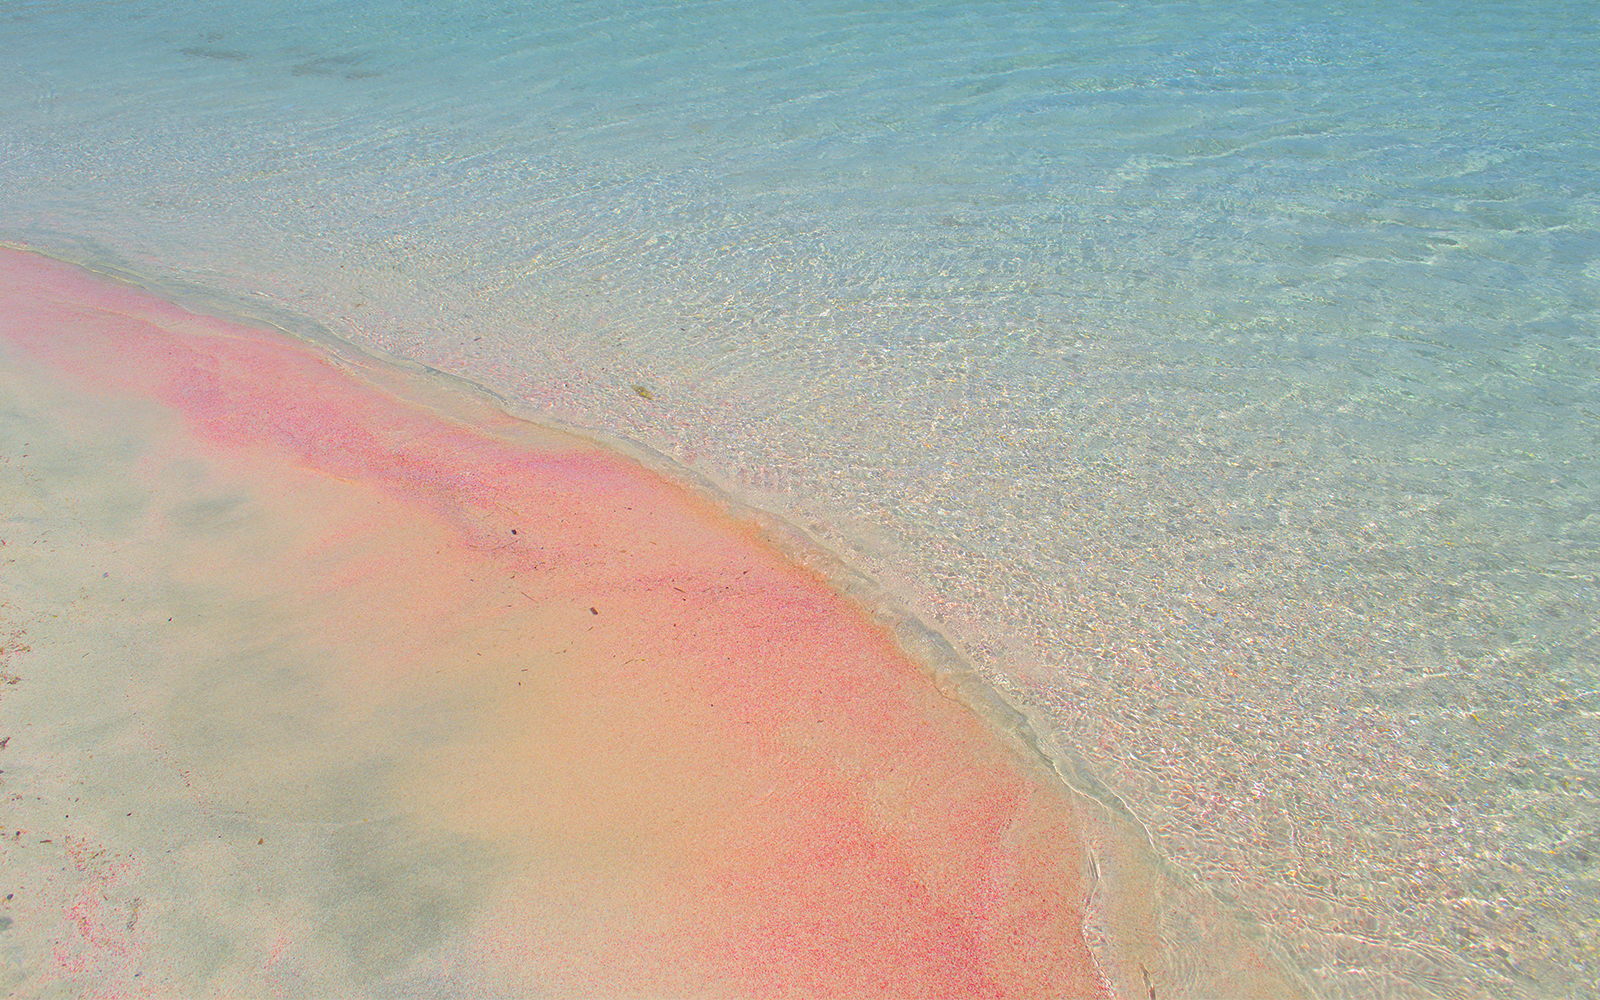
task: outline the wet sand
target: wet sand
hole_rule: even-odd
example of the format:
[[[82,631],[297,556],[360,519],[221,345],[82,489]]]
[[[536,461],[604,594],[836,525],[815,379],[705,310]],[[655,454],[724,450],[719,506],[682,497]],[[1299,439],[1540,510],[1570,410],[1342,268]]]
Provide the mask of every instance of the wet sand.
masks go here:
[[[1111,991],[1084,938],[1085,903],[1093,888],[1081,819],[1055,776],[950,695],[869,615],[715,502],[590,441],[512,419],[483,400],[370,359],[335,355],[277,332],[195,315],[128,286],[34,254],[0,249],[0,359],[5,397],[7,635],[0,719],[6,800],[5,987],[26,994],[141,995],[359,992],[372,995],[1103,996]]]

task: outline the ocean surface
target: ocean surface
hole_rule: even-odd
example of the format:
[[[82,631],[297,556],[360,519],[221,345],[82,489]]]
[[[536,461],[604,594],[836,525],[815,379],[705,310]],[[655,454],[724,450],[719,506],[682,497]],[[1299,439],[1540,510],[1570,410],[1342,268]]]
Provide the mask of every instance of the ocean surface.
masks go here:
[[[0,4],[0,240],[131,275],[180,303],[313,326],[493,389],[512,411],[639,444],[815,538],[935,630],[1030,719],[1065,779],[1142,828],[1169,871],[1161,934],[1204,964],[1219,921],[1262,942],[1320,996],[1575,997],[1600,993],[1600,5],[1585,0],[1332,2],[614,3],[7,0]]]

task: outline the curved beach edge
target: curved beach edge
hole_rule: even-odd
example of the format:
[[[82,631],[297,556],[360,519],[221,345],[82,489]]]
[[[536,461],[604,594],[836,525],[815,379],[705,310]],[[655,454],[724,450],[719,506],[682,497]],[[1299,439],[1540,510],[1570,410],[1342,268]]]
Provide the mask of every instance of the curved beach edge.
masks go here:
[[[827,548],[813,534],[734,497],[707,478],[636,441],[569,426],[530,412],[477,383],[350,343],[305,319],[266,304],[228,300],[207,289],[147,278],[106,260],[108,255],[89,253],[48,257],[222,323],[264,327],[311,348],[379,392],[448,421],[470,426],[496,411],[504,416],[490,421],[503,441],[524,433],[508,424],[521,421],[539,435],[562,434],[623,458],[682,489],[732,523],[754,526],[761,540],[841,594],[892,635],[895,646],[949,699],[975,714],[1008,745],[1026,772],[1067,792],[1082,829],[1085,912],[1081,917],[1104,984],[1124,996],[1219,995],[1293,996],[1307,993],[1303,979],[1287,971],[1291,962],[1251,928],[1248,918],[1226,912],[1226,904],[1165,861],[1133,812],[1067,749],[1040,737],[1049,727],[986,680],[945,634],[912,616],[894,597]],[[11,253],[39,254],[39,250],[5,243]]]

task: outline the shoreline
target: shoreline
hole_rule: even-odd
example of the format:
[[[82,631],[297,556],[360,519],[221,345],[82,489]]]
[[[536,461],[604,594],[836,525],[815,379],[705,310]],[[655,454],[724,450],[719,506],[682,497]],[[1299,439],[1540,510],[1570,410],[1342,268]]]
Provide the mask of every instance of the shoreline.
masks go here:
[[[183,558],[174,556],[173,540],[146,529],[145,549],[167,559],[164,587],[171,592],[179,564],[182,590],[212,594],[211,625],[193,628],[175,659],[171,644],[150,654],[165,663],[173,702],[181,696],[220,712],[221,722],[200,708],[177,713],[153,683],[129,681],[148,705],[146,715],[166,720],[141,724],[142,739],[170,757],[196,756],[195,734],[219,730],[228,748],[194,804],[205,810],[261,809],[261,802],[276,802],[286,815],[334,810],[344,792],[333,790],[353,766],[334,755],[288,751],[285,723],[264,736],[253,721],[216,702],[217,681],[183,666],[208,661],[231,665],[228,679],[297,724],[321,725],[335,742],[341,730],[325,720],[303,719],[310,701],[329,698],[327,676],[291,664],[282,631],[268,641],[240,622],[258,614],[264,601],[295,634],[310,629],[300,615],[320,623],[296,650],[304,662],[327,661],[329,647],[347,652],[365,644],[414,667],[432,656],[459,666],[503,645],[498,637],[507,631],[538,637],[551,647],[542,658],[500,651],[498,670],[517,685],[541,676],[543,707],[505,718],[484,674],[471,668],[445,690],[402,675],[404,711],[368,692],[374,671],[393,667],[367,660],[366,671],[340,667],[344,681],[333,700],[360,722],[354,731],[367,734],[347,753],[387,776],[392,770],[417,770],[423,757],[436,773],[419,797],[367,803],[396,824],[389,839],[415,840],[408,816],[453,817],[432,827],[430,851],[443,842],[480,857],[465,868],[482,868],[471,889],[434,893],[431,905],[457,914],[454,930],[433,942],[431,954],[393,942],[391,960],[404,953],[411,963],[444,961],[436,951],[449,952],[459,976],[463,954],[485,950],[506,959],[495,974],[529,988],[536,981],[628,991],[628,984],[593,978],[629,971],[640,991],[691,992],[690,981],[747,994],[784,993],[801,981],[792,976],[837,976],[850,965],[838,957],[837,948],[816,946],[824,935],[794,954],[813,956],[813,968],[793,956],[775,965],[770,940],[759,946],[682,952],[682,939],[695,935],[649,922],[641,910],[598,917],[590,903],[577,952],[591,953],[614,925],[651,928],[648,937],[663,956],[649,968],[614,959],[584,969],[569,968],[559,949],[532,946],[527,934],[509,936],[480,921],[469,933],[462,921],[467,913],[517,914],[514,923],[528,924],[529,899],[542,899],[524,881],[530,870],[558,883],[576,869],[601,881],[569,885],[564,897],[570,911],[575,901],[617,895],[617,870],[632,871],[636,877],[645,869],[608,869],[583,851],[638,853],[642,842],[655,844],[642,854],[685,859],[723,857],[722,876],[701,875],[701,893],[706,885],[750,884],[777,886],[797,871],[823,875],[834,863],[808,857],[774,875],[770,870],[736,870],[726,855],[682,854],[684,841],[657,823],[651,833],[622,838],[634,846],[620,849],[608,832],[649,814],[676,816],[679,808],[641,784],[633,770],[610,763],[600,767],[631,807],[613,803],[611,821],[590,827],[581,851],[561,832],[578,821],[579,811],[568,812],[563,823],[547,823],[532,851],[525,824],[514,836],[504,818],[560,814],[580,783],[569,762],[600,745],[608,762],[629,758],[631,743],[642,732],[656,732],[655,746],[678,746],[676,787],[713,790],[700,797],[701,812],[760,798],[750,787],[739,792],[705,780],[706,773],[770,773],[773,760],[785,761],[791,784],[796,753],[812,755],[800,770],[801,784],[814,787],[818,774],[836,781],[822,801],[848,805],[848,824],[798,837],[783,825],[815,810],[819,793],[792,787],[789,808],[767,816],[763,835],[815,847],[855,843],[860,850],[850,863],[878,854],[872,834],[927,839],[915,830],[947,824],[943,841],[924,843],[922,862],[894,876],[879,870],[867,885],[898,884],[914,898],[927,884],[929,871],[969,894],[980,889],[957,872],[976,862],[962,851],[998,852],[1034,874],[1011,887],[1011,902],[1001,907],[989,887],[954,909],[964,915],[915,947],[918,961],[906,961],[905,946],[933,925],[920,925],[890,897],[856,911],[860,925],[878,928],[877,959],[897,955],[893,975],[950,973],[949,964],[1009,972],[980,989],[977,982],[944,984],[958,992],[1030,995],[1066,989],[1067,995],[1142,994],[1186,977],[1192,989],[1227,985],[1231,993],[1284,996],[1289,983],[1247,941],[1232,940],[1242,961],[1178,972],[1188,956],[1168,955],[1173,943],[1160,930],[1163,905],[1183,894],[1179,880],[1129,828],[1061,775],[1015,709],[971,672],[940,672],[957,655],[939,636],[869,594],[867,581],[840,583],[849,568],[817,567],[820,547],[793,528],[788,536],[736,502],[699,489],[614,443],[548,428],[504,412],[486,389],[449,384],[361,352],[361,357],[288,335],[198,315],[77,267],[18,250],[0,250],[8,285],[29,271],[40,287],[59,297],[53,321],[48,309],[33,319],[34,335],[17,326],[18,303],[38,290],[7,292],[8,347],[68,372],[77,380],[67,393],[142,398],[147,422],[163,423],[183,461],[167,456],[163,469],[210,465],[200,480],[228,495],[222,502],[276,528],[256,528],[249,551],[257,561],[246,571],[236,525],[183,543],[190,546]],[[659,679],[643,685],[654,693],[651,706],[638,704],[638,675],[612,667],[582,675],[580,684],[555,660],[580,625],[586,632],[616,619],[618,610],[647,621],[663,598],[688,601],[683,589],[668,580],[667,568],[699,580],[700,597],[722,618],[702,618],[690,631],[712,645],[678,650],[671,684]],[[535,586],[528,581],[593,556],[563,539],[550,521],[528,520],[528,509],[561,510],[563,518],[583,518],[585,504],[574,501],[580,489],[611,497],[614,509],[630,506],[615,497],[660,504],[688,521],[633,521],[631,549],[612,550],[600,563],[587,562],[619,595],[652,578],[654,594],[626,596],[602,613],[598,603],[561,608],[579,598],[547,582]],[[523,574],[516,589],[467,589],[452,596],[476,624],[468,630],[436,611],[423,615],[418,598],[396,579],[437,579],[441,566],[456,565],[455,577]],[[1024,911],[1049,914],[1025,936],[1052,942],[1047,963],[1038,956],[997,952],[980,961],[970,931],[1025,897]],[[743,634],[741,655],[778,642],[815,651],[818,632],[829,637],[829,655],[852,665],[829,678],[827,665],[780,658],[752,677],[746,671],[708,675],[706,664],[719,657],[731,662],[727,648],[715,649],[715,640]],[[821,740],[811,727],[824,719],[796,728],[795,718],[817,707],[778,689],[803,675],[817,695],[856,690],[857,717]],[[111,337],[124,359],[109,363],[79,343],[37,334],[67,314],[147,327]],[[303,931],[287,940],[311,941],[321,957],[303,956],[300,976],[317,970],[366,969],[343,985],[369,984],[375,967],[325,953],[330,930],[316,906],[301,898],[296,911]],[[746,714],[739,728],[765,720],[763,742],[746,749],[747,759],[718,768],[704,768],[744,736],[720,732],[715,738],[674,730],[673,718],[696,720],[709,733],[727,729],[731,710]],[[323,587],[322,598],[357,585],[331,608],[310,608],[285,596],[300,587],[283,583],[308,568],[338,581]],[[496,740],[437,741],[413,726],[372,722],[375,715],[434,716],[426,731],[433,733],[465,722],[484,733],[498,733]],[[705,566],[699,546],[718,552],[722,559],[753,561],[764,583],[754,588]],[[795,909],[792,924],[830,913],[844,905],[830,876],[819,879],[822,895]],[[773,908],[760,891],[699,915],[694,932],[733,912],[750,915]],[[641,549],[679,542],[679,550],[652,571],[622,563],[641,558]],[[307,879],[282,861],[268,882],[286,899]],[[532,500],[514,484],[519,477],[554,476],[568,488],[547,490]],[[852,993],[863,969],[852,970],[848,979],[810,980],[806,989]],[[395,539],[433,532],[431,556],[412,545],[405,559],[394,551]],[[684,880],[657,872],[644,880],[657,888],[645,893],[637,883],[620,895],[642,898]],[[623,732],[600,736],[574,721],[631,719]],[[159,475],[142,487],[175,509],[183,504]],[[590,651],[588,662],[643,661],[618,647]],[[386,840],[377,853],[406,871],[413,857]],[[949,814],[988,817],[977,824],[989,833],[973,840]],[[238,772],[259,768],[263,759],[282,758],[268,776],[239,783]],[[287,797],[284,789],[309,775],[329,787]],[[589,693],[610,691],[604,709],[572,699],[574,686]],[[499,788],[500,769],[484,769],[485,756],[518,777],[511,792]],[[927,992],[909,980],[879,979],[890,992]],[[586,521],[590,548],[618,532]],[[696,844],[739,826],[727,813],[714,827],[720,832],[702,831]],[[233,662],[240,649],[272,664],[244,668]],[[902,745],[898,764],[871,749],[876,744]],[[696,684],[722,685],[721,705],[706,690],[684,697]],[[429,625],[405,624],[396,609],[409,608]],[[570,731],[541,743],[536,736],[552,724]],[[263,572],[260,553],[279,549],[272,572]],[[300,854],[328,855],[328,845],[300,844]],[[338,865],[324,856],[322,878],[340,878]],[[769,617],[753,622],[749,611],[768,599]],[[964,773],[977,761],[985,779],[974,786]],[[455,788],[466,774],[478,783],[472,796]],[[1014,803],[1004,807],[987,800],[999,787]],[[271,497],[286,491],[300,498],[290,509]],[[213,872],[219,879],[244,877],[252,868]],[[1093,959],[1082,927],[1087,919],[1095,942]],[[263,678],[293,675],[288,686],[268,684]],[[727,940],[752,940],[754,923]],[[1027,850],[1014,851],[1001,842],[1019,837]],[[537,808],[520,791],[540,788]],[[743,691],[743,703],[728,704],[728,691]],[[862,832],[863,816],[883,826]],[[527,559],[530,542],[541,546],[541,555]],[[635,952],[611,941],[612,955]],[[283,962],[283,942],[267,950]],[[538,748],[530,765],[526,758],[530,739]],[[872,893],[844,893],[857,904]],[[698,542],[683,549],[685,528]],[[659,644],[668,635],[658,626],[652,636]],[[393,777],[378,777],[378,788],[393,784]],[[562,933],[575,934],[569,913]],[[588,815],[605,812],[591,799]],[[1055,901],[1040,911],[1041,893]],[[664,716],[662,705],[673,705],[672,719]],[[377,516],[386,506],[404,512]],[[928,774],[927,760],[943,762]],[[1232,928],[1211,928],[1226,938]]]
[[[800,992],[973,993],[1106,992],[1076,928],[1081,864],[1049,859],[1083,857],[1063,802],[1028,777],[991,736],[939,694],[874,625],[751,533],[654,475],[582,441],[551,433],[532,455],[406,406],[296,344],[191,314],[45,261],[7,253],[7,309],[7,346],[114,413],[130,401],[163,440],[146,442],[132,475],[159,499],[139,527],[158,592],[180,589],[202,607],[165,669],[174,688],[134,679],[127,694],[144,706],[141,734],[181,764],[205,811],[240,812],[270,827],[368,825],[380,815],[391,829],[361,861],[329,862],[322,876],[367,881],[453,847],[480,873],[471,888],[434,886],[432,907],[461,915],[441,923],[431,948],[498,955],[484,984],[676,992],[697,982],[748,995]],[[311,979],[343,967],[352,987],[408,972],[428,934],[399,933],[331,958],[332,916],[296,891],[305,879],[292,857],[255,865],[236,847],[234,874],[268,884],[266,916],[292,909],[308,928],[238,935],[234,949],[260,952],[261,968],[230,970],[244,988],[284,962]],[[136,942],[134,929],[179,901],[152,893],[118,926],[112,914],[69,926],[60,975],[111,973],[110,953],[137,979],[168,970],[168,988],[217,988],[184,972],[185,935],[169,932]],[[78,837],[158,878],[155,845],[106,816]],[[1009,897],[974,873],[998,865],[1019,881]],[[400,891],[366,901],[373,910],[406,908]],[[1018,936],[1036,943],[1021,954],[1004,942]],[[378,921],[353,919],[369,943]]]

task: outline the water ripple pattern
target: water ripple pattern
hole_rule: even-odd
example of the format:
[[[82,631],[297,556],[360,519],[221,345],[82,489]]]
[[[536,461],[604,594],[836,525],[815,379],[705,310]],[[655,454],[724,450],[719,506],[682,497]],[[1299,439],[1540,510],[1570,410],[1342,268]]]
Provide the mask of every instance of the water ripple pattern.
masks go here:
[[[0,237],[287,313],[496,389],[518,408],[641,442],[812,532],[946,634],[1039,723],[1052,754],[1129,808],[1195,891],[1245,913],[1324,996],[1575,996],[1600,991],[1600,392],[1600,59],[1600,8],[1589,2],[946,2],[548,3],[83,2],[17,0],[0,16]],[[1162,933],[1194,936],[1177,906]]]

